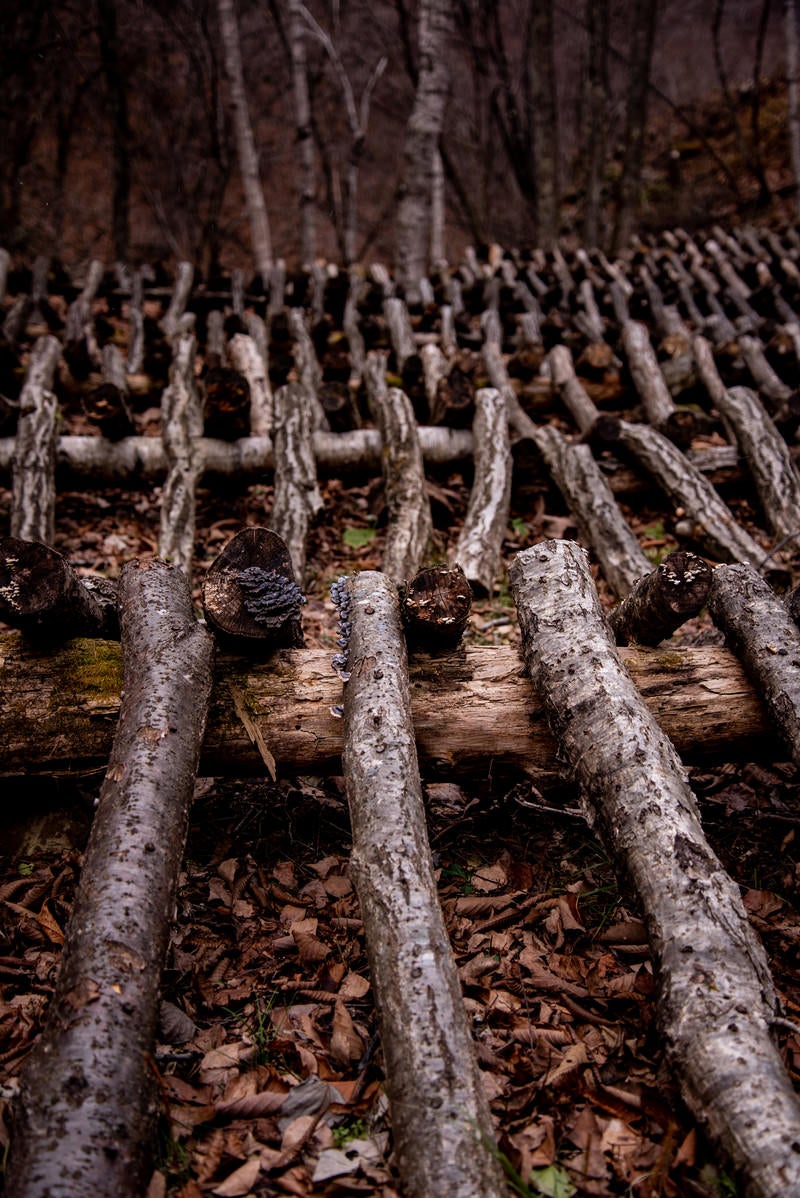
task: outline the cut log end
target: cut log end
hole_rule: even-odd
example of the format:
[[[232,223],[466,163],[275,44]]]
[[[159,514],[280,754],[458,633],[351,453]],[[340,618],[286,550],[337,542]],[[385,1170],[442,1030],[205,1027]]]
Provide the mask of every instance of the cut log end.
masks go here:
[[[668,637],[688,619],[697,614],[705,604],[711,583],[712,573],[707,561],[688,551],[678,550],[666,556],[656,569],[639,581],[630,594],[609,616],[609,622],[618,645],[634,643],[645,645],[656,645]]]
[[[119,636],[113,584],[101,579],[85,583],[79,579],[63,556],[43,543],[14,537],[0,538],[0,619],[22,630],[27,639],[48,644],[56,643],[71,636],[112,637]]]
[[[409,643],[429,649],[454,647],[461,639],[471,610],[472,596],[469,582],[460,566],[439,565],[421,569],[412,580],[401,588],[401,610]]]
[[[218,556],[208,571],[203,588],[203,599],[206,617],[210,626],[232,649],[260,643],[264,647],[300,647],[303,642],[300,614],[305,599],[295,577],[289,552],[284,541],[272,530],[264,528],[248,528],[237,534]]]

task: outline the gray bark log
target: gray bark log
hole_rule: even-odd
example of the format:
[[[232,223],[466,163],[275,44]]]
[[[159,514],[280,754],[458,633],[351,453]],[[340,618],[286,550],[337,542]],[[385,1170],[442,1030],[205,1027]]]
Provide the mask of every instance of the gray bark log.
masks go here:
[[[608,616],[608,621],[618,646],[633,643],[655,646],[671,635],[687,620],[698,614],[706,602],[711,582],[711,570],[707,563],[692,553],[678,550],[667,555],[657,568],[636,584],[631,592]]]
[[[800,1190],[800,1159],[795,1149],[800,1133],[800,1107],[769,1031],[778,1011],[765,954],[749,924],[739,892],[708,845],[701,828],[696,801],[675,750],[644,707],[615,650],[584,555],[573,542],[547,542],[517,556],[509,572],[521,624],[526,665],[556,737],[580,785],[587,820],[598,829],[614,862],[630,879],[642,906],[659,983],[658,1011],[668,1059],[678,1078],[685,1103],[744,1178],[746,1193],[770,1198]]]
[[[194,269],[191,263],[182,261],[177,264],[176,278],[169,306],[160,323],[165,336],[169,339],[173,339],[179,332],[189,299],[194,278]]]
[[[274,400],[265,359],[254,337],[237,332],[231,339],[228,345],[228,353],[232,367],[244,376],[250,389],[250,429],[252,437],[267,438],[272,434]]]
[[[473,437],[475,449],[475,464],[474,479],[466,515],[453,556],[453,563],[461,566],[475,593],[479,595],[490,595],[501,564],[502,542],[507,530],[510,504],[512,463],[506,407],[502,394],[494,389],[481,389],[476,392]]]
[[[287,544],[296,577],[302,588],[305,578],[306,554],[306,540],[309,522],[317,517],[323,506],[316,478],[316,469],[311,438],[311,416],[306,394],[299,384],[291,383],[277,390],[275,397],[274,456],[275,462],[274,495],[271,525]]]
[[[569,349],[563,345],[556,345],[550,352],[547,359],[550,367],[552,383],[559,392],[562,401],[574,420],[579,432],[584,436],[590,434],[600,414],[598,409],[577,378]]]
[[[397,364],[398,371],[402,372],[406,362],[418,352],[410,321],[406,302],[398,298],[391,296],[384,301],[383,310]]]
[[[630,321],[622,328],[622,338],[628,365],[636,390],[642,402],[647,418],[654,427],[663,432],[670,426],[676,407],[659,367],[658,361],[651,344],[647,326],[639,322]]]
[[[459,982],[438,900],[418,767],[405,646],[395,590],[383,575],[364,571],[348,584],[352,627],[348,655],[349,681],[345,684],[343,765],[353,834],[351,869],[361,908],[384,1053],[395,1150],[405,1192],[417,1198],[500,1198],[506,1191],[503,1175],[485,1140],[493,1141],[493,1128],[464,1009]]]
[[[294,308],[289,310],[289,325],[294,341],[295,363],[300,384],[304,390],[309,408],[313,429],[326,429],[330,426],[319,398],[319,391],[322,381],[322,371],[317,358],[313,343],[308,332],[302,310]]]
[[[452,39],[455,27],[455,9],[452,0],[421,0],[419,20],[418,47],[419,72],[413,109],[407,126],[403,152],[403,163],[396,223],[396,275],[409,302],[417,302],[419,280],[426,272],[431,214],[433,156],[441,136],[449,87],[449,65]]]
[[[800,764],[800,632],[783,603],[778,599],[767,582],[748,565],[718,566],[714,573],[708,608],[716,624],[724,633],[729,646],[739,657],[747,674],[763,697],[771,717],[790,751],[796,764]]]
[[[211,686],[212,642],[208,632],[196,622],[185,578],[161,562],[133,562],[124,566],[120,583],[120,611],[125,669],[125,700],[85,859],[62,957],[61,970],[47,1025],[22,1076],[5,1192],[12,1198],[72,1198],[77,1192],[117,1198],[138,1198],[146,1187],[154,1138],[158,1098],[149,1059],[155,1044],[160,983]]]
[[[229,80],[238,157],[247,213],[251,229],[252,248],[256,267],[266,288],[272,265],[272,250],[269,223],[260,177],[258,161],[246,94],[235,0],[218,0],[218,14],[227,75]]]
[[[176,565],[190,578],[194,550],[195,528],[195,493],[198,480],[202,472],[202,456],[198,443],[203,431],[202,405],[197,390],[194,373],[196,343],[191,333],[181,335],[174,344],[173,363],[170,370],[170,382],[162,397],[162,440],[167,467],[167,472],[162,491],[159,543],[159,556]]]
[[[373,417],[377,422],[383,443],[382,463],[388,520],[382,566],[385,572],[396,584],[412,577],[420,567],[433,528],[429,502],[426,491],[423,459],[416,420],[408,397],[398,388],[390,388],[373,405]]]
[[[54,374],[61,355],[61,346],[55,337],[48,335],[37,340],[32,351],[25,382],[20,397],[20,415],[13,447],[12,472],[11,536],[51,544],[54,539],[55,490],[55,460],[57,437],[57,398],[52,390]]]
[[[314,149],[306,59],[305,24],[302,13],[302,0],[289,0],[289,36],[296,136],[300,163],[301,188],[300,193],[300,211],[301,233],[300,249],[301,263],[307,267],[313,264],[316,254],[315,219],[314,206],[315,190]]]
[[[127,370],[128,374],[138,374],[142,371],[144,356],[144,320],[142,308],[143,296],[143,287],[142,272],[140,268],[133,276],[132,291],[128,307],[128,314],[130,330],[128,347]]]
[[[451,655],[415,654],[411,662],[412,706],[420,756],[429,770],[485,776],[487,757],[506,767],[531,774],[540,788],[558,784],[558,758],[540,710],[532,706],[515,649],[467,648]],[[75,641],[48,655],[29,650],[15,632],[0,637],[0,774],[31,774],[42,772],[74,775],[104,767],[110,751],[122,682],[120,646],[107,641]],[[283,773],[341,772],[342,724],[329,710],[341,701],[341,683],[332,669],[329,649],[275,654],[264,666],[240,657],[220,660],[201,767],[209,775],[263,774],[263,764],[231,703],[230,684],[243,694],[247,709]],[[670,647],[668,652],[638,648],[622,649],[619,653],[654,715],[686,760],[703,763],[737,760],[776,760],[782,750],[774,728],[736,657],[728,649]]]
[[[780,421],[783,417],[785,408],[793,393],[790,387],[780,379],[767,360],[762,345],[757,338],[745,335],[738,338],[739,348],[759,393],[771,402],[775,416]]]
[[[92,305],[103,278],[104,270],[102,262],[92,259],[84,286],[81,292],[70,306],[67,314],[64,337],[67,343],[78,342],[85,338],[90,330],[92,321]]]

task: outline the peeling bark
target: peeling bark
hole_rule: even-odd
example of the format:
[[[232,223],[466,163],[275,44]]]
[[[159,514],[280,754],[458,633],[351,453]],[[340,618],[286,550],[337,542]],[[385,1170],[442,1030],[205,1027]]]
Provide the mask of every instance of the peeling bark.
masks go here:
[[[779,1011],[764,951],[751,929],[737,887],[725,873],[703,835],[695,799],[675,750],[646,710],[613,645],[584,555],[574,543],[549,541],[519,554],[509,572],[521,624],[526,665],[552,729],[580,787],[587,820],[596,826],[618,868],[630,878],[644,913],[659,986],[657,1012],[665,1039],[666,1055],[678,1078],[685,1104],[745,1180],[746,1194],[766,1197],[800,1191],[800,1157],[796,1150],[800,1128],[800,1107],[769,1031]]]
[[[709,609],[716,625],[724,632],[728,644],[741,660],[746,672],[763,698],[772,718],[796,764],[800,764],[800,632],[786,607],[774,593],[768,583],[748,565],[727,565],[715,569],[709,600]]]
[[[162,562],[133,562],[123,568],[119,591],[125,677],[125,699],[67,933],[58,983],[46,1026],[22,1075],[6,1182],[8,1198],[72,1198],[77,1192],[112,1198],[138,1198],[147,1185],[158,1101],[150,1057],[155,1045],[160,983],[211,686],[212,641],[195,619],[185,577]]]
[[[54,373],[61,355],[61,348],[57,338],[48,335],[38,338],[32,351],[25,382],[20,397],[20,415],[13,447],[12,474],[11,535],[21,539],[52,543],[54,538],[55,484],[55,459],[57,436],[57,398],[52,390]]]
[[[285,542],[289,550],[296,578],[303,584],[305,577],[306,555],[306,539],[309,522],[317,517],[324,504],[317,484],[316,471],[311,439],[311,416],[306,394],[298,383],[291,383],[276,392],[274,443],[275,466],[274,497],[271,520],[274,529]]]
[[[685,621],[698,614],[706,602],[711,582],[711,569],[703,559],[690,552],[678,550],[667,555],[657,568],[636,584],[631,593],[608,615],[609,623],[617,644],[624,645],[632,643],[655,646],[675,632]]]
[[[502,1173],[485,1142],[493,1139],[492,1123],[465,1014],[458,978],[438,901],[419,776],[404,643],[396,593],[384,575],[365,571],[348,583],[352,624],[348,665],[351,677],[345,685],[343,766],[353,834],[351,870],[360,903],[383,1046],[395,1152],[406,1193],[417,1198],[499,1198],[507,1192]]]
[[[476,415],[473,425],[473,441],[475,448],[475,473],[467,511],[453,557],[453,563],[461,566],[475,593],[479,595],[490,594],[501,563],[502,542],[507,530],[510,506],[512,461],[505,401],[499,390],[486,388],[478,391],[475,398]]]

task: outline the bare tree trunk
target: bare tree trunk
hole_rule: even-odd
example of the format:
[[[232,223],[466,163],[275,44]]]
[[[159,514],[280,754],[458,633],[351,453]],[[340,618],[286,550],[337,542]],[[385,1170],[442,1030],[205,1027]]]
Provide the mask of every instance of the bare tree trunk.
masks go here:
[[[120,63],[120,44],[117,26],[117,5],[114,0],[98,0],[98,28],[102,66],[105,77],[108,109],[112,132],[112,225],[115,258],[124,263],[129,259],[130,220],[130,175],[131,135],[128,117],[126,75]]]
[[[651,65],[658,11],[658,0],[636,0],[631,41],[630,70],[627,103],[625,143],[618,197],[613,244],[616,253],[627,244],[633,231],[639,208],[644,144]]]
[[[437,146],[433,156],[432,173],[430,260],[433,265],[445,261],[445,179],[441,154]]]
[[[225,57],[225,65],[230,85],[240,170],[251,231],[252,246],[256,267],[266,288],[272,264],[272,250],[269,223],[260,177],[257,155],[246,95],[235,0],[218,0],[218,12]]]
[[[158,1101],[152,1066],[161,976],[212,681],[212,638],[195,618],[185,577],[161,561],[126,564],[120,580],[120,615],[124,660],[124,700],[111,757],[96,813],[65,944],[58,984],[46,1027],[22,1076],[6,1190],[8,1196],[63,1198],[80,1193],[105,1198],[133,1198],[145,1191]]]
[[[609,24],[609,0],[587,0],[586,8],[589,36],[588,59],[588,115],[586,149],[586,176],[583,238],[587,246],[597,246],[600,242],[600,226],[603,170],[605,165],[608,125],[608,105],[610,92],[608,72]]]
[[[749,925],[737,886],[726,874],[703,834],[696,801],[674,748],[646,710],[612,643],[585,556],[575,543],[548,541],[516,556],[509,576],[519,615],[526,665],[553,731],[578,783],[587,820],[597,829],[617,867],[628,876],[642,906],[659,986],[657,1010],[669,1062],[677,1076],[685,1103],[741,1174],[746,1194],[761,1198],[800,1192],[800,1158],[795,1148],[800,1126],[800,1105],[769,1033],[779,1010],[764,950]]]
[[[531,79],[530,98],[531,106],[530,119],[533,141],[536,182],[536,219],[539,244],[548,249],[557,242],[559,227],[559,151],[558,118],[554,58],[554,0],[532,0],[531,19],[531,34],[532,38],[530,68]]]
[[[431,217],[433,156],[441,136],[449,87],[449,66],[450,44],[454,32],[455,17],[453,0],[421,0],[418,41],[419,49],[419,73],[413,110],[407,126],[403,157],[403,167],[397,215],[396,273],[410,303],[419,299],[419,281],[426,269]]]
[[[289,34],[296,133],[300,162],[301,183],[300,194],[301,242],[301,263],[309,267],[316,257],[315,219],[314,210],[315,188],[314,151],[311,124],[311,109],[308,84],[305,36],[305,24],[302,13],[302,0],[289,0]]]
[[[794,187],[795,219],[800,219],[800,106],[798,102],[798,80],[799,76],[798,61],[797,0],[785,0],[785,31],[786,53],[788,120],[790,150]]]

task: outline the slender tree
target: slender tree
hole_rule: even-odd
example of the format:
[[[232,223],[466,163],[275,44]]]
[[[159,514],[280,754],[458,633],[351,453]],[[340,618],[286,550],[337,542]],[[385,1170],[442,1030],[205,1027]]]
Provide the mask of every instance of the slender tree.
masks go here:
[[[316,253],[315,216],[314,210],[315,196],[315,172],[306,53],[306,24],[304,20],[302,0],[289,0],[289,35],[296,135],[300,165],[301,260],[305,264],[313,263]]]
[[[530,82],[526,87],[530,126],[533,138],[534,166],[536,186],[535,199],[536,224],[539,243],[548,248],[555,244],[558,236],[559,218],[559,153],[558,114],[554,60],[554,0],[530,0],[528,19],[531,23],[530,52],[523,69],[530,74]]]
[[[795,219],[800,219],[800,107],[798,103],[798,50],[797,5],[796,0],[785,0],[784,16],[785,26],[789,144],[794,184]]]
[[[120,52],[120,42],[117,23],[117,0],[97,0],[100,57],[106,85],[106,97],[112,132],[112,232],[115,256],[118,261],[126,262],[129,254],[131,173],[130,175],[131,135],[129,123],[126,78]]]
[[[586,163],[584,225],[584,242],[591,247],[600,244],[600,221],[602,197],[602,176],[606,158],[608,119],[609,84],[608,63],[609,39],[609,0],[586,0],[586,18],[588,30],[587,103],[585,159]]]
[[[418,36],[418,77],[414,104],[406,131],[396,227],[396,273],[410,301],[417,301],[419,293],[419,282],[426,269],[430,238],[434,154],[442,131],[449,88],[449,71],[448,58],[455,29],[454,0],[421,0]]]
[[[612,248],[616,252],[630,240],[638,213],[640,202],[644,145],[651,66],[658,12],[658,0],[635,0],[631,39],[630,70],[627,101],[625,139]]]
[[[272,250],[269,223],[260,176],[258,161],[246,94],[235,0],[218,0],[218,13],[225,60],[225,66],[229,81],[240,170],[251,231],[252,245],[257,269],[265,285],[272,265]]]

